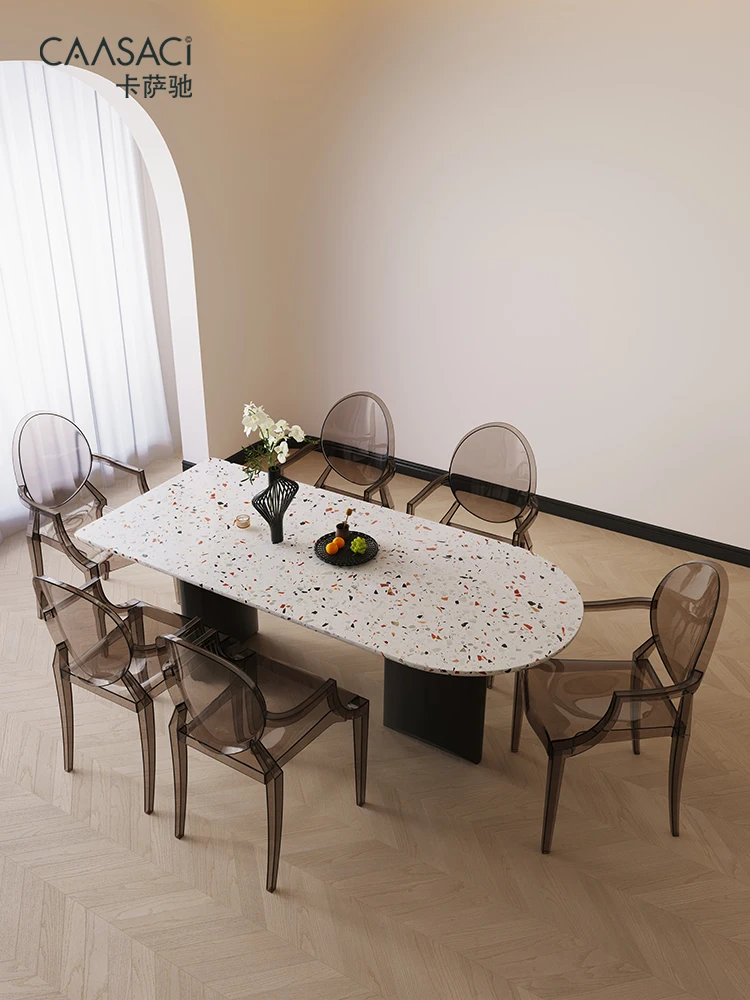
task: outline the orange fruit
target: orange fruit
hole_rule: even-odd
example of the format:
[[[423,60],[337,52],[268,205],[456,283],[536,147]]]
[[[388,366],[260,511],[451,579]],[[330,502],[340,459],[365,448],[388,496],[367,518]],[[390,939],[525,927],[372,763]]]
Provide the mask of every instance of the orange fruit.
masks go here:
[[[331,544],[336,545],[338,550],[344,547],[346,543],[342,537],[338,536],[333,539]]]
[[[334,542],[329,542],[326,546],[326,553],[330,555],[336,554],[339,550],[339,546]]]

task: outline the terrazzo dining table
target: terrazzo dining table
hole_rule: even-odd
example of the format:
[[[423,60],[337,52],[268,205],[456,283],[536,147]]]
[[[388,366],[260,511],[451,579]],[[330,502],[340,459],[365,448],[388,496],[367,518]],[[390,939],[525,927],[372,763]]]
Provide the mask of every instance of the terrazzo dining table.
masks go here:
[[[272,545],[269,528],[251,506],[251,498],[268,484],[264,473],[251,485],[239,465],[213,459],[197,465],[80,529],[77,535],[84,540],[179,579],[184,614],[201,616],[206,624],[243,640],[258,630],[258,609],[383,655],[385,662],[383,724],[477,763],[481,760],[488,675],[518,671],[555,656],[574,638],[583,617],[583,603],[577,588],[561,569],[524,549],[473,533],[301,484],[284,522],[284,541]],[[351,528],[372,535],[381,547],[375,560],[355,568],[336,567],[320,561],[314,553],[314,542],[341,521],[347,503],[355,507]],[[241,530],[233,521],[239,513],[251,513],[251,527]]]

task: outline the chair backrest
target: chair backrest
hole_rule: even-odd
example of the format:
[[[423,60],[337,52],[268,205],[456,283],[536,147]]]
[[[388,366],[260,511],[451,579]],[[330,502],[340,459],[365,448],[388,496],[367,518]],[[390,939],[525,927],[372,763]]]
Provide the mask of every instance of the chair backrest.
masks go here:
[[[132,660],[133,642],[128,628],[109,608],[90,594],[71,585],[46,577],[36,577],[32,581],[50,634],[56,645],[64,644],[68,655],[67,665],[71,673],[94,686],[106,686],[116,682],[126,673]]]
[[[515,519],[526,508],[530,497],[536,490],[536,462],[528,441],[514,426],[504,423],[488,423],[475,428],[464,436],[454,451],[449,470],[449,484],[455,499],[462,507],[474,515],[488,522],[501,523]]]
[[[225,753],[236,753],[248,748],[263,735],[266,719],[266,703],[261,692],[249,676],[236,666],[220,656],[183,639],[173,636],[165,636],[168,663],[174,673],[169,687],[175,705],[185,704],[188,713],[187,728],[191,735]]]
[[[369,392],[357,392],[345,396],[334,405],[325,418],[321,431],[321,450],[328,463],[334,471],[348,481],[358,485],[369,486],[380,480],[395,452],[394,428],[390,414],[382,399]]]
[[[651,605],[651,628],[658,652],[673,681],[679,683],[687,679],[695,672],[704,673],[709,661],[722,624],[728,593],[728,581],[722,566],[704,561],[693,561],[680,565],[669,572],[657,587]]]
[[[76,424],[64,416],[39,410],[24,416],[15,430],[12,448],[14,470],[17,484],[25,489],[31,500],[46,506],[60,507],[73,498],[83,487],[90,475],[92,466],[92,452],[86,437]]]

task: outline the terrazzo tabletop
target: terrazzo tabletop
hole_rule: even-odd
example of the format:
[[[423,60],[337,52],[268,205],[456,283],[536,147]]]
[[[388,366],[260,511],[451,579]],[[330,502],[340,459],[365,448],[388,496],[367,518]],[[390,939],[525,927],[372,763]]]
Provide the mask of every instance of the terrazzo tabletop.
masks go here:
[[[77,537],[189,583],[382,654],[389,659],[427,671],[460,675],[484,675],[518,670],[558,654],[574,638],[583,617],[582,598],[567,574],[546,560],[512,545],[302,484],[284,519],[284,542],[272,545],[269,527],[251,505],[251,497],[268,485],[265,474],[250,485],[239,465],[213,459],[196,466],[80,529]],[[342,521],[347,506],[354,508],[350,528],[373,535],[381,549],[374,560],[357,568],[337,568],[314,556],[314,541]],[[233,524],[239,513],[250,513],[251,527],[242,530]]]

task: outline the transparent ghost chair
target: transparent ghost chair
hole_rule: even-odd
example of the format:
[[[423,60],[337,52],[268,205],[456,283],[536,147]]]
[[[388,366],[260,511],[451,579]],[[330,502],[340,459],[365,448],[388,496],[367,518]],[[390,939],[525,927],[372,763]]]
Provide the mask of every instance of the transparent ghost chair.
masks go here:
[[[384,402],[377,396],[368,392],[357,392],[345,396],[334,405],[324,420],[320,436],[320,449],[326,461],[326,467],[315,483],[316,488],[326,488],[343,495],[379,503],[390,508],[394,506],[388,485],[395,475],[395,438],[392,418]],[[360,488],[362,492],[353,492],[325,484],[332,471],[349,483]],[[311,443],[293,451],[290,455],[287,466],[318,445]]]
[[[530,550],[532,546],[529,530],[538,513],[536,495],[536,462],[528,441],[515,427],[504,423],[487,423],[472,430],[463,437],[454,451],[448,472],[434,479],[407,503],[407,513],[414,514],[419,505],[441,486],[448,486],[453,494],[453,502],[440,522],[451,524],[460,507],[488,524],[514,523],[513,535],[508,539],[496,531],[486,531],[462,524],[457,526],[485,536],[499,539]]]
[[[153,811],[155,771],[155,732],[153,699],[166,687],[155,642],[159,634],[179,630],[189,623],[185,617],[138,601],[119,606],[108,601],[97,578],[80,588],[45,577],[35,576],[33,582],[39,605],[55,646],[53,666],[62,723],[64,770],[68,772],[73,770],[74,725],[72,684],[137,713],[141,739],[144,785],[144,809],[147,814]],[[193,628],[201,624],[194,619]]]
[[[106,456],[92,453],[88,440],[78,426],[66,417],[53,413],[38,411],[25,415],[15,430],[12,448],[13,462],[19,497],[29,510],[27,536],[33,575],[44,576],[43,546],[48,545],[64,552],[88,579],[107,578],[110,572],[128,565],[129,561],[76,538],[75,531],[111,510],[104,495],[90,481],[94,461],[128,473],[136,479],[141,495],[149,489],[144,471]],[[41,605],[37,611],[42,618]]]
[[[356,803],[364,805],[366,788],[369,701],[339,688],[333,679],[326,680],[250,650],[229,659],[227,643],[214,629],[189,638],[171,634],[159,639],[164,672],[175,706],[170,726],[175,788],[175,837],[184,836],[187,793],[188,746],[266,785],[268,848],[266,889],[272,893],[276,888],[281,845],[283,806],[283,767],[320,734],[338,721],[353,721]]]
[[[522,672],[522,699],[515,700],[512,750],[518,750],[522,709],[548,754],[548,766],[541,852],[550,853],[565,762],[568,758],[588,750],[605,741],[631,741],[633,752],[639,754],[641,739],[669,736],[671,743],[668,780],[670,827],[673,836],[679,836],[681,789],[690,736],[694,694],[700,686],[721,627],[727,599],[728,585],[724,568],[711,562],[693,561],[674,568],[661,581],[652,597],[586,602],[585,611],[648,608],[652,633],[633,653],[630,660],[614,661],[553,659]],[[649,657],[657,655],[656,667]]]

